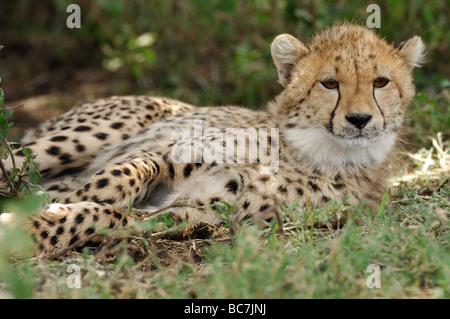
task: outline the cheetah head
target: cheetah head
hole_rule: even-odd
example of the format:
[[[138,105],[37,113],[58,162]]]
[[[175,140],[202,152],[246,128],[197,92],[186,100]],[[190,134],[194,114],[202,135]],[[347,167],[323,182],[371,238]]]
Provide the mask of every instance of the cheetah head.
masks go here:
[[[271,46],[271,53],[278,72],[280,84],[285,88],[272,105],[272,113],[277,117],[281,132],[286,144],[295,149],[300,159],[310,158],[315,165],[350,166],[367,166],[381,163],[392,148],[402,123],[404,111],[415,94],[415,89],[412,83],[412,68],[422,63],[424,58],[424,45],[420,37],[415,36],[397,46],[388,43],[373,31],[361,26],[346,24],[341,24],[321,32],[306,46],[291,35],[283,34],[276,37]]]

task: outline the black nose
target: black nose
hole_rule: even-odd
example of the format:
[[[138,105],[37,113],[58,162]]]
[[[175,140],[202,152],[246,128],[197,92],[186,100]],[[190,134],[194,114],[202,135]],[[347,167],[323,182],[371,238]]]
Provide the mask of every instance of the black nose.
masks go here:
[[[349,114],[351,115],[346,116],[346,119],[352,124],[356,127],[360,129],[362,128],[369,122],[372,117],[373,116],[368,114],[354,113]]]

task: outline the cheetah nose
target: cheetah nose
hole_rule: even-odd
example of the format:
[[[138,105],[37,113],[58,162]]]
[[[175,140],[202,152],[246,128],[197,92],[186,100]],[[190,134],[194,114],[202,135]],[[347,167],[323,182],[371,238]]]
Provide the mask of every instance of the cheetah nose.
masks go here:
[[[346,120],[348,121],[356,127],[360,129],[364,127],[370,120],[372,117],[372,115],[368,114],[356,113],[352,113],[344,118],[348,119]]]

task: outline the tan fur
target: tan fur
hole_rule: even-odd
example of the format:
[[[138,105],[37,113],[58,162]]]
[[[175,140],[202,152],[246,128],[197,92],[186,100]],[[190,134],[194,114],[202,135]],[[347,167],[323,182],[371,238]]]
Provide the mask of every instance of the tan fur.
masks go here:
[[[388,173],[387,168],[406,107],[414,95],[411,70],[423,60],[423,44],[417,36],[396,48],[376,35],[374,31],[355,25],[341,24],[318,33],[307,46],[290,35],[279,35],[270,46],[284,91],[262,113],[236,107],[199,108],[169,99],[149,97],[115,97],[82,104],[58,119],[45,124],[33,134],[34,140],[27,145],[38,155],[37,159],[44,177],[44,185],[56,196],[62,197],[61,204],[53,204],[42,214],[31,221],[29,226],[43,250],[48,251],[84,243],[82,239],[93,235],[101,227],[115,228],[128,222],[124,212],[130,202],[135,207],[149,210],[164,207],[179,198],[187,198],[192,207],[177,207],[169,210],[176,218],[221,223],[221,218],[210,207],[219,201],[226,201],[234,207],[232,219],[240,220],[250,217],[256,220],[273,218],[273,194],[280,202],[291,203],[298,200],[301,205],[321,206],[329,200],[349,197],[351,204],[363,199],[376,199],[384,189]],[[225,133],[227,128],[255,129],[256,135],[244,130],[237,132],[240,140],[228,142]],[[203,150],[219,149],[225,163],[209,162]],[[270,146],[266,156],[248,150],[250,143],[260,146],[267,142]],[[181,148],[191,146],[190,161],[181,161]],[[195,137],[195,120],[201,120],[203,135]],[[389,79],[384,87],[374,87],[374,81]],[[184,130],[194,136],[174,140]],[[234,150],[234,146],[246,149],[244,153]],[[329,83],[335,83],[337,88],[326,88]],[[279,136],[269,129],[279,129]],[[268,130],[270,137],[264,136],[264,129]],[[88,128],[77,129],[81,124]]]

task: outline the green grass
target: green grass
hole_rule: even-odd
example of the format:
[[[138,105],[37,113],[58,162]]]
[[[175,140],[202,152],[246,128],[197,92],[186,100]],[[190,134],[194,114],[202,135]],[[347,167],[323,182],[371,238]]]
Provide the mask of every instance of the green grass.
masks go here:
[[[3,288],[19,297],[60,298],[450,298],[450,279],[449,228],[448,220],[450,187],[445,184],[430,196],[419,196],[412,190],[402,189],[390,196],[385,194],[384,199],[374,212],[363,205],[354,207],[332,202],[320,210],[302,211],[295,207],[283,208],[291,220],[283,225],[285,236],[280,236],[278,224],[268,228],[246,225],[238,229],[232,237],[227,229],[215,229],[203,238],[168,240],[139,236],[128,238],[146,250],[145,257],[138,261],[130,256],[130,248],[125,243],[119,244],[114,261],[101,264],[95,261],[90,251],[75,253],[59,261],[50,261],[23,259],[14,263],[14,278]],[[81,272],[81,289],[69,288],[66,284],[69,264],[79,265]],[[368,288],[366,282],[371,272],[367,272],[367,267],[372,264],[380,265],[381,272],[381,288]],[[329,222],[331,216],[337,212],[351,212],[352,216],[344,225]],[[198,229],[190,232],[190,236],[200,233]],[[158,254],[165,249],[165,255]]]

